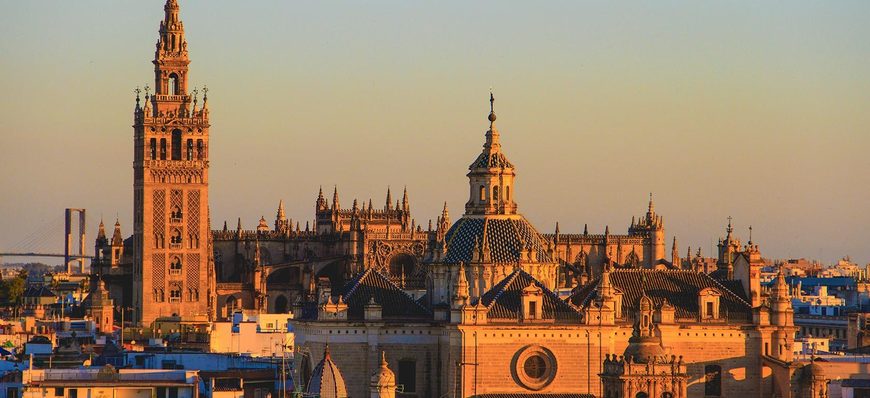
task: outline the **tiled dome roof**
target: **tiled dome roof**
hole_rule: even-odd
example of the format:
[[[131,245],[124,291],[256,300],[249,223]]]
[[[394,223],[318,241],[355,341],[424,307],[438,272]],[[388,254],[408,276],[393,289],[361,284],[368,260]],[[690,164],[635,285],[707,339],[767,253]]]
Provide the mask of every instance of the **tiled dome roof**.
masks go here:
[[[340,371],[331,358],[328,345],[327,345],[324,353],[324,357],[313,370],[312,375],[307,388],[307,394],[318,396],[321,398],[346,398],[348,395],[344,379]]]
[[[551,258],[547,252],[546,242],[534,227],[522,216],[504,217],[485,217],[464,217],[457,221],[448,231],[445,238],[447,245],[447,252],[445,258],[446,263],[471,262],[475,241],[482,249],[489,248],[492,263],[515,263],[528,260],[520,257],[523,249],[536,251],[538,262],[552,262]]]
[[[514,168],[513,164],[512,164],[502,152],[489,153],[484,150],[469,167],[469,169],[482,168]]]

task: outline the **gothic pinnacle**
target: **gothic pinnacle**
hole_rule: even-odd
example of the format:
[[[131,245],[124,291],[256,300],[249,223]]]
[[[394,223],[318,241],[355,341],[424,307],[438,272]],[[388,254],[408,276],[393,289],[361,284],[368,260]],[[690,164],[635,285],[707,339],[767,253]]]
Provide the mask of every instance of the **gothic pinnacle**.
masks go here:
[[[388,186],[385,203],[385,211],[389,211],[392,210],[392,201],[390,187]]]

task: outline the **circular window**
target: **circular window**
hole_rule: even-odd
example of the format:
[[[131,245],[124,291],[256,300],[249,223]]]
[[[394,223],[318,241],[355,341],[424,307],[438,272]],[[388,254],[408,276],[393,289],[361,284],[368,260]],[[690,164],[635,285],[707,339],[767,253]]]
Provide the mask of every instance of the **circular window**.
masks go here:
[[[530,378],[535,379],[540,379],[544,377],[546,373],[546,361],[539,355],[534,355],[527,358],[523,366],[525,374]]]
[[[514,356],[512,363],[512,373],[516,382],[524,388],[537,391],[543,389],[554,380],[557,370],[556,361],[554,356],[551,351],[543,347],[536,345],[529,345],[518,351]]]

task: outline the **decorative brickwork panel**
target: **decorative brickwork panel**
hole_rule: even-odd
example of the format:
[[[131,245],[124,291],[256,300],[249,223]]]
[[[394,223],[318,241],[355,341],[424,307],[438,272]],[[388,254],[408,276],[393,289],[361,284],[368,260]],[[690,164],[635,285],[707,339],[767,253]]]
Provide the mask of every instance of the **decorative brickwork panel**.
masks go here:
[[[165,233],[165,190],[153,190],[153,230],[155,234],[164,235]]]
[[[199,287],[200,254],[197,253],[187,254],[187,260],[185,265],[186,269],[186,279],[188,287],[196,289]]]
[[[189,238],[192,243],[191,247],[198,248],[200,239],[199,233],[200,209],[200,192],[197,190],[188,191],[187,222],[187,227]]]
[[[179,190],[171,190],[170,199],[170,210],[172,219],[182,218],[178,216],[181,215],[183,211],[183,191]]]
[[[166,261],[166,257],[164,253],[155,253],[152,257],[152,287],[155,289],[164,289],[165,287]]]

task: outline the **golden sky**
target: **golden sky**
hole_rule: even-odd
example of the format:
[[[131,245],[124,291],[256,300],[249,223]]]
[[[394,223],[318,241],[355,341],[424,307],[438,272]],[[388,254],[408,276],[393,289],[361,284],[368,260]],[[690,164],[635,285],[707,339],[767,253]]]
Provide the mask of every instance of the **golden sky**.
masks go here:
[[[410,189],[412,211],[421,225],[439,214],[442,202],[448,201],[454,220],[461,215],[467,192],[466,168],[479,151],[487,125],[489,87],[493,86],[504,151],[517,167],[516,197],[521,211],[545,233],[559,220],[562,232],[580,232],[586,222],[592,232],[624,233],[633,215],[645,213],[648,192],[653,192],[669,237],[676,234],[683,254],[687,244],[709,253],[730,215],[745,241],[750,223],[764,256],[817,258],[829,262],[847,254],[864,264],[870,261],[870,133],[870,43],[869,2],[657,2],[643,5],[606,2],[321,2],[181,0],[190,53],[192,86],[209,85],[211,114],[211,203],[213,227],[241,216],[244,227],[253,228],[261,215],[271,221],[280,198],[293,219],[310,220],[318,187],[338,185],[343,204],[350,205],[355,197],[382,205],[387,186]],[[152,59],[163,2],[67,1],[4,2],[0,18],[0,188],[0,253],[68,207],[87,207],[93,236],[100,214],[109,222],[119,215],[126,235],[131,232],[133,89],[153,81]],[[57,231],[56,250],[62,249],[62,231]]]

